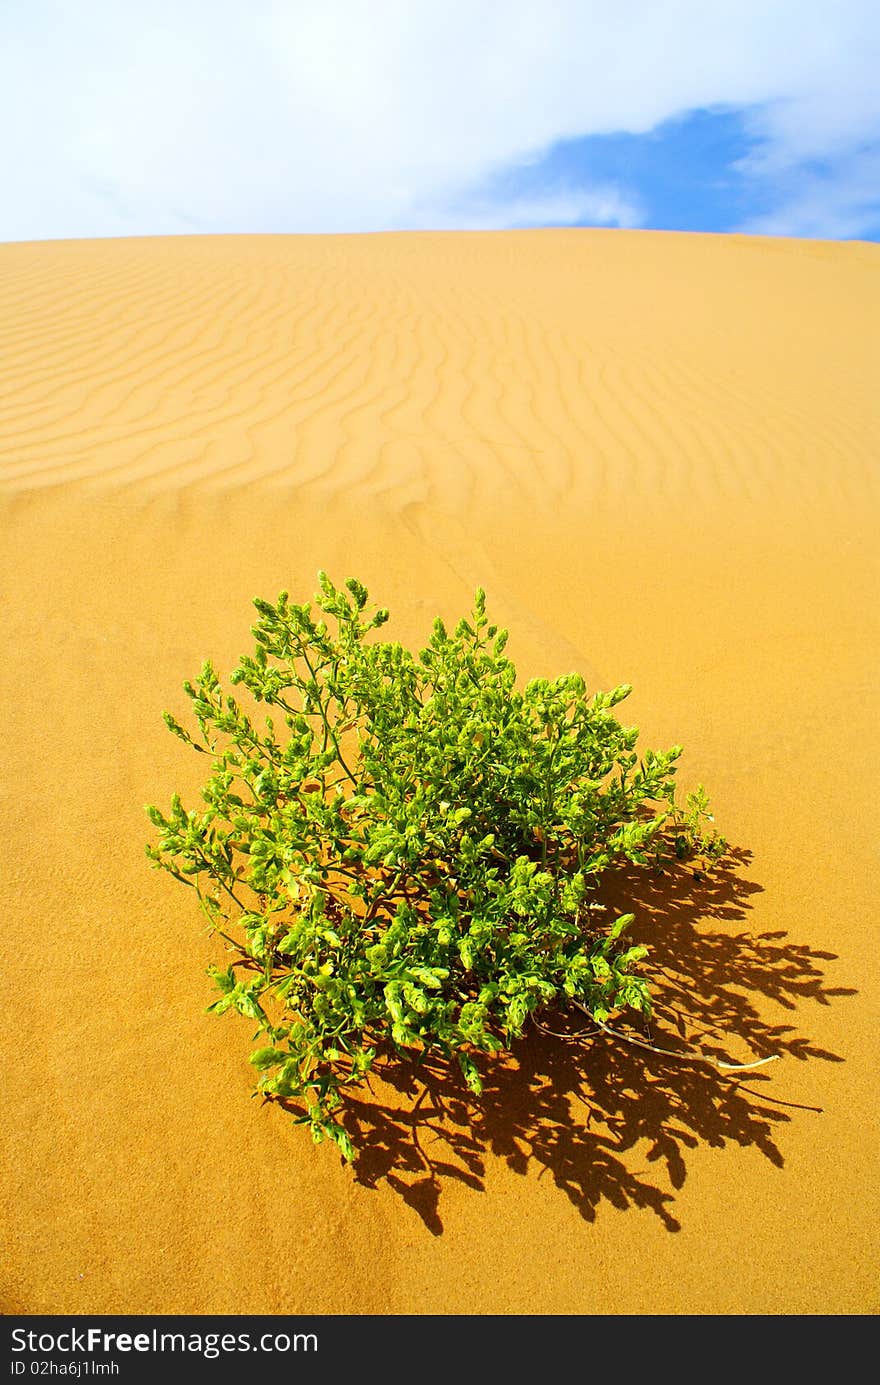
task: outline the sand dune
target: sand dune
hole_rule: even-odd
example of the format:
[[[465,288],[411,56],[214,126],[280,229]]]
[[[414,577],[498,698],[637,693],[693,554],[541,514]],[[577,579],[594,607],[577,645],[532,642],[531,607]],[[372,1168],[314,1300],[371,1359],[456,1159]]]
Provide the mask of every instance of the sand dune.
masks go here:
[[[878,1207],[876,857],[880,249],[872,245],[609,231],[538,231],[491,234],[179,238],[0,246],[0,511],[2,515],[4,946],[3,1306],[18,1312],[875,1313]],[[185,711],[180,685],[208,655],[225,671],[248,645],[253,595],[312,594],[317,568],[362,578],[391,612],[394,637],[420,642],[435,614],[459,615],[482,583],[523,675],[579,670],[594,684],[635,683],[631,714],[649,744],[684,743],[684,786],[704,780],[736,855],[713,883],[675,897],[646,881],[620,882],[664,975],[660,1024],[723,1029],[742,1058],[775,1049],[782,1060],[741,1084],[596,1044],[576,1050],[533,1037],[491,1084],[482,1114],[461,1110],[454,1089],[416,1142],[406,1074],[389,1071],[363,1116],[373,1134],[355,1175],[249,1094],[248,1025],[209,1018],[205,966],[219,954],[180,888],[146,869],[143,803],[196,794],[202,773],[162,726],[161,708]]]

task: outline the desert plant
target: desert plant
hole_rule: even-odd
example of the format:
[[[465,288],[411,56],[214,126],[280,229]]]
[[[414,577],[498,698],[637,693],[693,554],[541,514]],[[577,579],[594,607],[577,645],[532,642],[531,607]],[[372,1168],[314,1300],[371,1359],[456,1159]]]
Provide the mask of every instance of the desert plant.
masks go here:
[[[504,652],[508,634],[488,622],[484,591],[477,591],[473,612],[450,633],[439,618],[420,654],[374,636],[389,612],[368,607],[368,591],[354,578],[338,590],[322,572],[315,605],[256,600],[255,651],[241,658],[230,679],[273,712],[265,717],[224,691],[210,661],[186,688],[198,730],[191,733],[166,712],[165,721],[176,737],[213,759],[200,810],[186,809],[175,794],[168,815],[149,807],[159,842],[146,848],[152,862],[196,890],[208,918],[234,955],[228,966],[213,969],[220,996],[209,1009],[238,1011],[256,1022],[261,1045],[251,1056],[262,1093],[286,1100],[318,1140],[330,1136],[350,1160],[355,1152],[340,1118],[346,1088],[363,1080],[382,1053],[437,1051],[456,1061],[471,1092],[480,1095],[480,1057],[505,1049],[539,1013],[578,1005],[602,1024],[623,1009],[650,1011],[649,985],[638,967],[647,950],[624,937],[633,915],[608,919],[594,906],[597,881],[616,861],[646,863],[695,851],[718,855],[724,843],[706,828],[707,804],[700,792],[678,811],[672,784],[681,747],[637,756],[638,730],[620,725],[612,710],[631,692],[628,685],[589,695],[579,674],[518,685],[516,670]]]

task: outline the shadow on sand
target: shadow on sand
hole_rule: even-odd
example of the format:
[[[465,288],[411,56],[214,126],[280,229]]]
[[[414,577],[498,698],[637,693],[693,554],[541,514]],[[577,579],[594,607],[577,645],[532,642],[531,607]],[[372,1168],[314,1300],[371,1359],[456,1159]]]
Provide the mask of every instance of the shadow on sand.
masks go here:
[[[443,1234],[440,1212],[444,1181],[457,1180],[480,1191],[489,1155],[523,1175],[532,1166],[549,1175],[589,1222],[604,1198],[619,1208],[650,1208],[671,1232],[681,1228],[673,1212],[675,1193],[686,1179],[686,1152],[700,1145],[755,1147],[777,1167],[784,1163],[774,1138],[781,1123],[819,1108],[794,1106],[769,1095],[769,1068],[723,1075],[711,1066],[667,1059],[603,1034],[588,1038],[553,1037],[532,1028],[504,1062],[483,1061],[484,1094],[471,1101],[459,1075],[439,1058],[413,1063],[391,1058],[381,1067],[381,1078],[347,1098],[344,1121],[358,1150],[354,1177],[368,1188],[386,1182],[414,1209],[432,1234]],[[827,1005],[833,996],[852,995],[854,990],[824,986],[821,963],[835,959],[835,954],[815,951],[778,931],[756,935],[738,927],[760,886],[744,877],[751,853],[734,850],[706,876],[687,866],[663,873],[634,869],[619,873],[601,896],[609,911],[637,913],[631,936],[651,947],[646,963],[656,1006],[650,1036],[656,1045],[743,1064],[769,1055],[840,1062],[841,1056],[817,1048],[792,1024],[766,1021],[761,1012],[795,1009],[806,998]],[[545,1023],[556,1032],[579,1029],[559,1016]]]

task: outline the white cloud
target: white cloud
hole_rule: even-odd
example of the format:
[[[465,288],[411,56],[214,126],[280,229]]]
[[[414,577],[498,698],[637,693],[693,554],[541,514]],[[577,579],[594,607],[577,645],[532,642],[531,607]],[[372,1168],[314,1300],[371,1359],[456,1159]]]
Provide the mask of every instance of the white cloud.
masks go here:
[[[493,199],[468,198],[459,205],[454,204],[445,209],[429,204],[421,210],[416,206],[407,218],[408,229],[449,229],[476,230],[497,229],[500,221],[507,228],[590,225],[636,227],[643,223],[643,212],[636,198],[623,196],[618,188],[610,185],[594,184],[587,188],[566,186],[535,196],[506,195]]]
[[[629,189],[603,186],[558,188],[524,203],[501,170],[536,159],[559,139],[610,132],[640,133],[694,108],[717,105],[752,107],[752,130],[759,144],[743,171],[764,189],[772,176],[784,184],[779,214],[798,231],[798,169],[817,158],[848,166],[880,130],[880,6],[864,0],[559,0],[249,0],[6,0],[0,12],[0,239],[228,231],[333,231],[438,226],[497,226],[586,220],[636,225],[640,211]],[[826,176],[809,195],[840,202],[841,224],[850,224],[858,202],[844,180]],[[802,210],[808,235],[817,215],[806,202]],[[514,189],[489,199],[486,187]]]
[[[777,202],[770,211],[749,218],[739,229],[749,234],[798,235],[822,239],[862,238],[880,233],[880,147],[848,154],[826,169],[798,166],[778,170],[772,177]]]

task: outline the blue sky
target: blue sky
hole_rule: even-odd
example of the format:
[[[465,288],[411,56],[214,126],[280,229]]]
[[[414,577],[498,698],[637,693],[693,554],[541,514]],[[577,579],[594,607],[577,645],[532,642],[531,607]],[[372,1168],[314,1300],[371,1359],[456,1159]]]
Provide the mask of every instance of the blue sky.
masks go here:
[[[751,144],[742,115],[737,109],[713,108],[691,111],[662,122],[649,132],[601,134],[562,140],[548,148],[533,164],[500,171],[482,191],[483,195],[507,204],[518,195],[526,206],[543,196],[564,195],[566,189],[592,185],[615,190],[621,202],[619,214],[629,223],[667,230],[726,231],[767,208],[768,190],[754,187],[737,165],[749,155]]]
[[[319,232],[594,225],[880,240],[880,3],[865,0],[320,0],[0,0],[0,240],[233,232]]]

